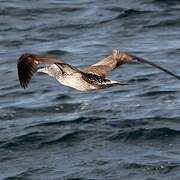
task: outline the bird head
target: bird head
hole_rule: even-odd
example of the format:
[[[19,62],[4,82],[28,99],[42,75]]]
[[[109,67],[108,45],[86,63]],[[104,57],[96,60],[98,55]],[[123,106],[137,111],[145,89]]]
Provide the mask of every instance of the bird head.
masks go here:
[[[63,72],[62,71],[56,64],[51,64],[53,65],[47,66],[48,67],[38,69],[38,72],[40,72],[50,75],[48,76],[56,77],[54,78],[61,76]]]

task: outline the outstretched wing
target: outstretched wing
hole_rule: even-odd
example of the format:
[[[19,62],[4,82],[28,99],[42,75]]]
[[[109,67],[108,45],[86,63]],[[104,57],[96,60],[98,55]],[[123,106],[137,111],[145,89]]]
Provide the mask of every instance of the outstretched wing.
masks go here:
[[[26,88],[31,79],[33,75],[37,70],[38,66],[38,64],[44,63],[45,64],[64,63],[63,61],[53,58],[45,56],[38,55],[32,54],[23,54],[19,59],[17,64],[18,74],[20,85],[24,88]]]
[[[126,52],[124,52],[114,49],[116,50],[113,50],[112,54],[111,54],[107,57],[92,65],[88,67],[83,69],[86,72],[92,73],[105,77],[107,74],[109,72],[123,64],[128,63],[134,62],[136,60],[140,62],[148,64],[161,70],[167,73],[168,74],[173,76],[177,78],[178,79],[180,79],[180,76],[176,75],[168,70],[158,65],[147,60],[143,58],[132,55]]]

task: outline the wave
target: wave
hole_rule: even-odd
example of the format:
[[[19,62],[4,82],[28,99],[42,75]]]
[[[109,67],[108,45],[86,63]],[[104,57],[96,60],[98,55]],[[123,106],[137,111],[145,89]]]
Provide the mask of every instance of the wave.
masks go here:
[[[52,55],[56,55],[61,56],[69,53],[67,51],[59,50],[50,50],[45,52],[47,53],[45,54]]]
[[[44,147],[44,146],[55,145],[59,143],[65,143],[66,145],[71,144],[69,145],[76,144],[77,144],[77,142],[84,140],[87,138],[92,136],[93,134],[93,132],[89,130],[66,130],[69,132],[65,132],[58,134],[60,132],[56,132],[59,130],[54,130],[53,132],[47,131],[48,132],[42,131],[37,131],[31,132],[17,136],[5,141],[1,141],[0,143],[0,147],[1,149],[5,149],[17,151],[19,150],[26,151],[32,149],[38,149]]]
[[[165,95],[169,95],[172,94],[170,95],[178,93],[180,92],[176,91],[172,91],[174,90],[170,91],[170,90],[165,91],[161,90],[163,91],[151,91],[140,94],[138,96],[142,97],[143,95],[143,97],[146,96],[156,96]]]
[[[163,5],[167,5],[168,8],[169,6],[170,5],[179,5],[179,0],[172,0],[174,1],[168,0],[151,0],[152,3],[157,4],[162,3],[162,5],[165,4]]]
[[[32,132],[20,135],[12,138],[13,139],[7,140],[5,141],[0,143],[0,148],[6,149],[17,150],[17,149],[26,150],[33,148],[37,146],[39,142],[43,141],[46,137],[47,138],[45,133],[43,133],[36,131],[38,132]]]
[[[153,12],[154,11],[145,11],[133,9],[126,9],[128,10],[124,10],[122,14],[119,15],[119,17],[123,17],[134,16],[141,14],[145,14]]]
[[[77,142],[84,140],[89,136],[90,132],[91,131],[83,130],[78,130],[74,131],[62,134],[60,137],[50,138],[52,139],[41,143],[39,147],[41,147],[51,145],[55,145],[59,143],[65,143],[67,146],[68,144],[72,146],[73,144],[77,144]]]
[[[81,110],[81,103],[61,103],[63,104],[50,105],[46,106],[46,104],[42,106],[43,105],[34,107],[31,108],[27,107],[9,106],[1,109],[2,112],[8,112],[7,116],[6,117],[2,114],[1,113],[0,118],[1,116],[8,119],[8,117],[11,117],[11,119],[28,118],[33,118],[42,116],[49,115],[49,116],[53,114],[55,115],[59,113],[66,113],[70,112],[71,113],[77,110],[77,109]]]
[[[156,23],[147,25],[144,25],[144,28],[161,28],[165,27],[165,28],[169,27],[173,28],[174,27],[179,27],[180,24],[179,19],[180,18],[172,18],[174,19],[166,20],[162,20]]]
[[[130,170],[141,169],[143,169],[147,171],[147,170],[152,173],[152,172],[156,172],[156,173],[158,172],[162,174],[164,174],[168,173],[177,168],[179,168],[180,164],[178,163],[166,161],[158,161],[160,162],[150,163],[125,163],[123,164],[123,168]]]
[[[166,139],[167,140],[171,140],[169,139],[175,138],[180,136],[180,131],[178,130],[173,129],[165,127],[160,128],[148,129],[144,128],[132,129],[121,130],[108,138],[108,139],[112,141],[117,140],[129,141],[146,140],[150,140],[148,141],[155,140],[157,141],[164,140],[165,137]]]
[[[76,124],[83,123],[87,123],[103,120],[105,120],[105,118],[99,117],[84,117],[83,116],[70,120],[63,120],[51,122],[40,123],[35,125],[29,126],[25,129],[40,127],[47,127],[58,126],[65,125]]]
[[[33,168],[30,168],[22,172],[16,174],[12,176],[7,176],[9,177],[4,178],[4,180],[9,180],[20,179],[18,180],[23,179],[30,179],[28,178],[32,179],[30,178],[35,174],[41,175],[39,174],[43,173],[41,174],[46,173],[52,169],[44,167],[42,168],[35,168],[37,169]]]

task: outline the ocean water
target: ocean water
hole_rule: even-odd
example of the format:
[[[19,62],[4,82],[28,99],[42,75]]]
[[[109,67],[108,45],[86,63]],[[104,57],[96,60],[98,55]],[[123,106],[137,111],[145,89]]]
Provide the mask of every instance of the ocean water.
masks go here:
[[[89,92],[80,92],[58,84],[53,78],[36,74],[26,90],[21,88],[18,81],[16,64],[20,55],[27,52],[61,57],[74,66],[84,66],[92,64],[109,54],[115,48],[133,53],[138,56],[144,57],[180,75],[180,2],[176,0],[61,0],[31,0],[27,1],[21,0],[0,0],[0,179],[5,180],[41,179],[46,180],[114,180],[180,180],[180,81],[166,74],[145,64],[124,65],[110,74],[109,78],[116,80],[121,80],[128,83],[128,86],[118,86],[99,91]]]

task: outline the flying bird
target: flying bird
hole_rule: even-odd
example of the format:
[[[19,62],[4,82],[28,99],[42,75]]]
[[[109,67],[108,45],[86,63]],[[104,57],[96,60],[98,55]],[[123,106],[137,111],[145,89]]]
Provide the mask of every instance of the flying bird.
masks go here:
[[[41,55],[29,54],[23,54],[19,59],[17,64],[18,74],[20,84],[23,88],[27,87],[32,77],[35,72],[41,72],[53,77],[60,83],[80,91],[85,91],[98,89],[102,89],[117,85],[127,85],[125,83],[118,81],[111,80],[107,78],[107,74],[111,71],[122,65],[126,63],[131,63],[135,61],[148,64],[163,71],[168,74],[180,80],[180,76],[176,75],[168,70],[158,65],[143,58],[121,51],[114,49],[110,55],[101,60],[94,64],[84,68],[78,68],[64,62],[63,60],[50,57]],[[47,64],[48,66],[42,68],[38,68],[39,64]]]

